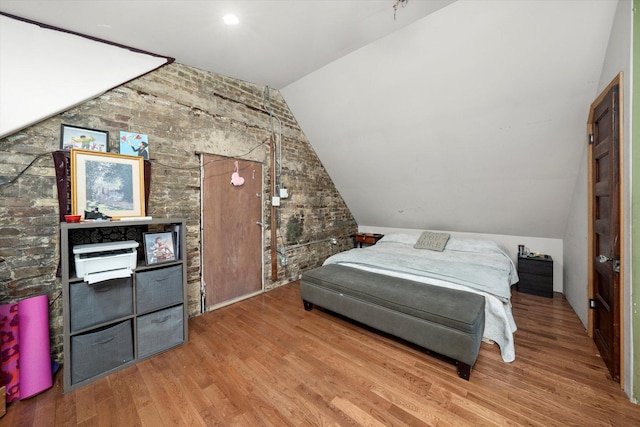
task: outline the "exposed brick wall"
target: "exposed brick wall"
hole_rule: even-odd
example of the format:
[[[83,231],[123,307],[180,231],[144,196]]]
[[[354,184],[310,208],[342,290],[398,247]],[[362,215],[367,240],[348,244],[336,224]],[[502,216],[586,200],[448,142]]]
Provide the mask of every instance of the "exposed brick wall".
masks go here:
[[[288,242],[288,265],[278,268],[278,281],[272,281],[270,268],[265,267],[264,288],[269,289],[299,278],[303,271],[318,266],[331,254],[351,247],[350,234],[356,231],[357,224],[279,93],[274,90],[178,64],[171,64],[114,89],[101,96],[0,140],[0,304],[45,293],[49,296],[52,345],[52,354],[60,361],[62,349],[62,323],[61,284],[56,275],[59,259],[59,233],[57,192],[51,152],[60,148],[60,124],[67,124],[109,131],[110,151],[119,152],[118,135],[121,130],[149,134],[152,167],[151,190],[148,215],[155,217],[178,217],[187,219],[188,309],[190,316],[200,315],[200,173],[198,152],[209,153],[261,162],[263,166],[265,192],[263,198],[265,226],[270,223],[269,151],[263,147],[255,148],[275,133],[277,138],[282,130],[281,182],[291,194],[277,210],[278,234],[287,239],[287,226],[293,217],[302,226],[294,241]],[[264,265],[270,266],[270,228],[264,226]],[[8,183],[34,160],[38,159],[13,183]],[[332,237],[338,238],[338,245],[332,246],[327,240]]]

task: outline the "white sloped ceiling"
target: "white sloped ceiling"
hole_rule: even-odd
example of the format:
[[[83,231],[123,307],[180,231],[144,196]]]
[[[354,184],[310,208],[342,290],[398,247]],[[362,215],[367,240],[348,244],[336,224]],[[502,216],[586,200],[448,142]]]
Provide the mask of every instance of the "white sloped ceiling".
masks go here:
[[[167,58],[140,53],[60,31],[44,28],[34,24],[0,15],[0,138],[9,135],[21,129],[97,96],[112,88],[161,66],[167,62]]]
[[[595,97],[617,1],[521,1],[458,1],[390,35],[325,66],[284,88],[282,94],[360,225],[403,228],[432,229],[555,238],[562,238],[586,137],[586,123],[589,106]]]

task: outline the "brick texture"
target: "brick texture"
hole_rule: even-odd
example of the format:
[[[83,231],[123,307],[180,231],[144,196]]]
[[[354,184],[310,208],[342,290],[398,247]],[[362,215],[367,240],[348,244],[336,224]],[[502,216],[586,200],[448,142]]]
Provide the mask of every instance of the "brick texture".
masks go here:
[[[59,233],[57,189],[51,152],[60,149],[60,125],[65,124],[109,131],[110,152],[119,152],[119,130],[142,133],[149,135],[152,174],[148,215],[155,217],[178,217],[187,219],[188,310],[191,317],[200,314],[201,249],[200,244],[200,182],[199,153],[208,153],[262,162],[264,175],[263,216],[266,225],[270,224],[269,153],[265,147],[256,147],[273,136],[281,141],[282,158],[280,182],[290,193],[277,210],[278,239],[296,238],[287,242],[288,265],[278,267],[278,280],[272,281],[270,268],[265,267],[264,285],[267,290],[298,279],[303,271],[319,266],[331,254],[351,247],[350,235],[358,229],[354,219],[278,91],[231,78],[174,63],[113,89],[98,97],[0,140],[0,303],[7,303],[31,296],[47,294],[50,301],[51,346],[54,358],[61,362],[62,346],[62,304],[60,280],[57,276],[59,257]],[[264,226],[264,266],[270,266],[270,228]],[[338,245],[330,245],[330,237],[338,238]],[[297,233],[287,233],[288,227]]]

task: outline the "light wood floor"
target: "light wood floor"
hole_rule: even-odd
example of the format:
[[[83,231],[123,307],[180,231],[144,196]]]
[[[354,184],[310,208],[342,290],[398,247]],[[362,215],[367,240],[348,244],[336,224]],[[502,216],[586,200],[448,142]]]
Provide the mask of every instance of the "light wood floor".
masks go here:
[[[593,343],[587,336],[576,315],[559,293],[552,299],[513,293],[514,315],[519,328],[516,334],[516,361],[509,364],[502,361],[497,347],[484,343],[469,382],[458,378],[454,366],[419,349],[317,309],[304,312],[297,282],[237,304],[191,319],[188,344],[133,366],[68,394],[61,394],[62,380],[59,371],[53,388],[35,397],[10,404],[0,426],[147,426],[219,425],[228,426],[335,425],[436,425],[440,426],[491,425],[575,426],[640,425],[640,407],[630,403],[617,384],[611,381]]]

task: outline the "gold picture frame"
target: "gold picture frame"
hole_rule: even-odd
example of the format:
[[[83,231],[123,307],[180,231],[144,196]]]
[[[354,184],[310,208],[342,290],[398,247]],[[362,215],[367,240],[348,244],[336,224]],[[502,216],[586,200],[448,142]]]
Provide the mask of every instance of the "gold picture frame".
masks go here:
[[[74,149],[71,149],[71,186],[72,214],[85,216],[85,211],[93,211],[97,209],[100,213],[116,219],[130,217],[139,217],[145,215],[144,161],[141,157]]]

